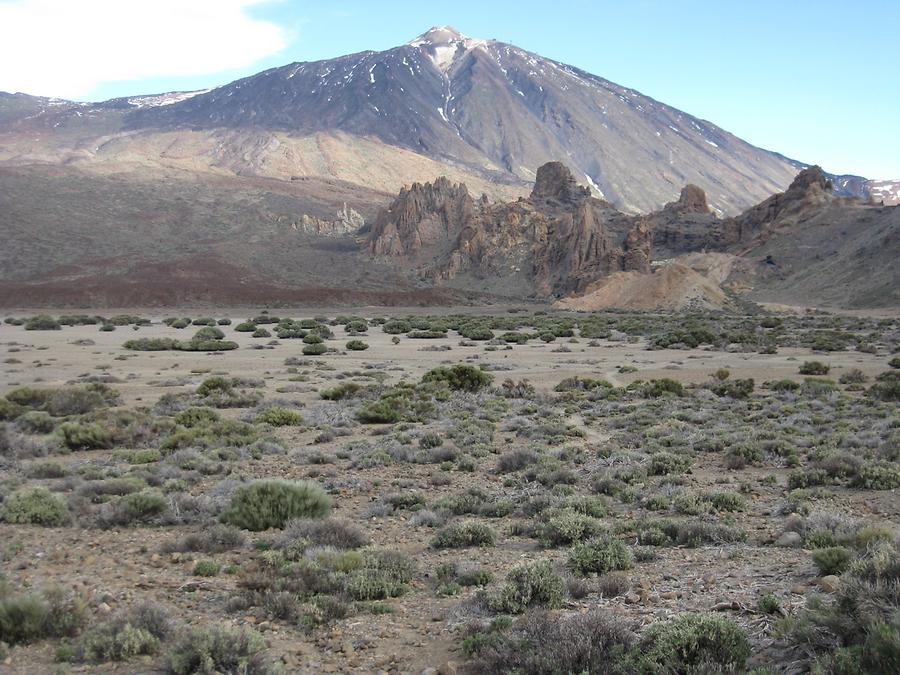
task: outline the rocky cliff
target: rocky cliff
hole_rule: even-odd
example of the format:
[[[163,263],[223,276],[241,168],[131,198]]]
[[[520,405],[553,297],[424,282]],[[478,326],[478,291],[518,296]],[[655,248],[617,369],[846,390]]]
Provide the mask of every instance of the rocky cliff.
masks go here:
[[[474,201],[463,185],[454,185],[445,179],[404,189],[393,203],[379,215],[367,241],[368,250],[378,255],[396,257],[403,263],[418,267],[421,276],[449,280],[465,275],[480,279],[495,277],[521,277],[536,297],[550,297],[583,290],[590,282],[616,271],[649,272],[652,225],[644,218],[622,214],[604,200],[593,198],[589,188],[579,185],[569,169],[560,162],[551,162],[539,167],[530,196],[516,201],[491,203],[485,197]]]

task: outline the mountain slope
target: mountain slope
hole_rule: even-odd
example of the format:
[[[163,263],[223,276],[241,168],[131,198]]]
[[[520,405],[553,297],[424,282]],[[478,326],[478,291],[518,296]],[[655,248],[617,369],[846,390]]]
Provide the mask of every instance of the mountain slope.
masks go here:
[[[262,128],[304,135],[333,130],[367,136],[457,165],[494,180],[532,182],[534,167],[560,157],[601,196],[626,211],[649,211],[670,200],[686,182],[697,183],[710,194],[712,207],[731,214],[785,186],[796,170],[780,156],[749,145],[720,128],[599,77],[500,42],[470,39],[448,28],[434,29],[405,45],[383,52],[365,52],[320,62],[289,64],[165,106],[145,106],[127,116],[129,129],[171,129]]]

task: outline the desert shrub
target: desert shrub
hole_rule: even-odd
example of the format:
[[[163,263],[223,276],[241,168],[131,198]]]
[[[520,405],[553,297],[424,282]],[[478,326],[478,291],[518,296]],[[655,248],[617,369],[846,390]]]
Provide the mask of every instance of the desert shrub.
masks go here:
[[[191,325],[191,320],[188,318],[177,318],[172,321],[169,325],[173,328],[180,329],[184,329]]]
[[[216,326],[216,320],[211,317],[199,317],[191,321],[192,325],[199,326]]]
[[[548,546],[556,546],[572,544],[597,535],[603,531],[602,523],[591,516],[568,509],[563,509],[550,513],[546,519],[537,530],[537,534],[543,545]]]
[[[351,382],[344,382],[334,387],[320,391],[319,394],[322,399],[335,401],[350,398],[359,392],[362,388],[359,384]]]
[[[860,370],[854,368],[842,374],[839,378],[838,383],[848,385],[859,384],[863,384],[867,382],[869,378]]]
[[[260,634],[249,629],[213,628],[196,628],[187,631],[173,644],[169,652],[168,666],[170,671],[176,675],[227,673],[238,675],[270,675],[275,671],[263,661],[262,654],[265,648],[265,642]]]
[[[449,367],[440,367],[427,372],[422,379],[422,383],[445,383],[452,389],[473,392],[477,391],[489,385],[493,379],[491,375],[478,368],[468,365],[459,364]]]
[[[58,417],[76,415],[81,415],[109,405],[118,399],[118,392],[103,384],[92,384],[84,387],[67,387],[53,390],[46,403],[45,409],[51,416]]]
[[[724,491],[713,493],[707,496],[715,510],[719,511],[743,511],[746,506],[746,499],[741,495],[735,492]]]
[[[824,363],[817,361],[806,361],[799,367],[799,373],[803,375],[808,375],[819,376],[828,374],[831,367]]]
[[[126,341],[123,345],[124,349],[135,351],[156,351],[179,350],[181,342],[179,340],[171,338],[152,338],[144,337]]]
[[[160,492],[148,489],[130,493],[113,502],[104,505],[98,518],[98,524],[104,528],[150,523],[166,515],[169,510],[169,500]]]
[[[222,521],[247,530],[260,531],[272,528],[282,528],[289,520],[297,518],[320,518],[326,516],[331,506],[331,499],[319,485],[310,481],[294,482],[279,480],[257,480],[236,490],[227,509],[222,515]]]
[[[318,520],[306,518],[290,520],[284,527],[284,546],[296,541],[306,541],[313,545],[330,547],[343,550],[356,549],[365,546],[368,542],[368,538],[362,530],[349,522],[332,519]]]
[[[98,423],[67,422],[61,425],[57,430],[64,445],[71,450],[86,450],[111,448],[114,442],[114,436],[112,430]]]
[[[368,344],[360,340],[351,340],[346,343],[346,349],[353,351],[363,351],[369,348]]]
[[[47,462],[34,463],[27,467],[26,472],[29,478],[46,479],[62,478],[68,475],[68,469],[58,462],[49,461]]]
[[[171,630],[171,625],[163,609],[159,606],[148,603],[143,603],[118,614],[90,629],[79,641],[79,647],[84,660],[95,662],[124,661],[143,655],[155,655],[159,650],[161,641],[167,638]]]
[[[460,523],[454,523],[438,531],[431,543],[432,548],[459,548],[475,546],[493,546],[496,541],[496,534],[489,526],[474,521],[467,521]]]
[[[573,547],[569,552],[567,564],[572,571],[583,576],[591,574],[604,574],[611,571],[628,569],[633,565],[634,557],[628,547],[619,540],[607,537],[593,539]]]
[[[60,323],[52,317],[48,315],[37,315],[26,320],[24,326],[25,330],[32,331],[58,330],[62,329]]]
[[[653,624],[642,635],[637,650],[637,660],[641,672],[688,672],[696,668],[718,668],[733,672],[742,669],[751,651],[748,639],[743,630],[731,620],[719,616],[699,614],[687,614],[667,622]]]
[[[895,462],[871,460],[862,464],[857,473],[850,483],[855,487],[872,490],[891,490],[900,487],[900,466]]]
[[[840,575],[846,570],[853,558],[853,552],[848,548],[841,546],[816,549],[811,556],[813,560],[822,575]]]
[[[895,369],[900,369],[900,356],[896,356],[891,358],[888,362],[888,366]]]
[[[191,407],[176,414],[174,419],[176,423],[185,427],[192,428],[204,426],[217,422],[221,419],[220,415],[214,410],[210,408],[198,407]]]
[[[54,429],[56,425],[56,421],[47,413],[43,411],[30,411],[17,418],[16,423],[17,428],[27,433],[38,434],[44,434],[51,433]]]
[[[349,596],[358,601],[379,600],[399,596],[405,592],[409,583],[415,574],[415,565],[408,557],[401,553],[393,551],[370,551],[365,554],[362,567],[351,572],[347,578],[344,587]]]
[[[195,337],[188,341],[179,342],[178,349],[182,351],[195,352],[213,352],[228,351],[237,349],[239,345],[236,342],[216,339],[199,339]]]
[[[257,327],[256,324],[251,321],[245,321],[236,325],[233,329],[237,332],[249,332],[251,333],[255,331]]]
[[[6,398],[0,398],[0,421],[10,421],[16,419],[27,410],[25,407]]]
[[[201,560],[196,562],[191,573],[196,576],[211,577],[218,575],[220,571],[221,567],[219,564],[214,561],[208,560]]]
[[[900,401],[900,372],[892,371],[887,371],[876,376],[876,381],[867,391],[867,395],[873,398],[883,401],[895,402]]]
[[[374,424],[385,423],[389,424],[399,422],[402,416],[401,411],[396,401],[391,399],[382,399],[378,401],[369,403],[358,410],[356,416],[358,420],[366,424]]]
[[[164,551],[203,552],[211,554],[225,552],[243,547],[245,540],[243,532],[235,527],[224,524],[215,524],[199,532],[186,535],[174,543],[163,547]]]
[[[770,388],[774,391],[782,392],[787,391],[795,391],[800,389],[800,384],[790,379],[781,379],[770,384]]]
[[[485,341],[494,339],[495,335],[489,328],[476,326],[472,326],[470,327],[464,327],[459,331],[461,335],[467,339],[475,341]]]
[[[538,452],[528,449],[520,448],[505,453],[499,457],[497,472],[503,474],[522,470],[537,462],[539,458]]]
[[[310,332],[302,338],[303,343],[309,345],[322,344],[324,341],[323,337],[319,333],[315,332]]]
[[[65,524],[69,519],[69,514],[66,502],[62,497],[42,487],[34,488],[21,488],[9,494],[0,506],[0,516],[5,522],[15,524],[30,524],[54,527]]]
[[[542,606],[552,609],[560,607],[566,596],[566,584],[564,579],[554,571],[550,561],[542,561],[534,563],[521,565],[512,569],[507,575],[505,584],[498,594],[488,598],[488,605],[493,611],[516,614],[520,613],[531,607]]]
[[[576,391],[590,391],[599,388],[611,388],[612,386],[608,381],[604,380],[577,376],[562,379],[553,390],[557,392]]]
[[[413,329],[410,322],[403,320],[391,319],[384,323],[382,327],[383,332],[388,334],[397,335],[408,332]]]
[[[271,426],[297,426],[303,424],[303,419],[299,412],[280,407],[271,407],[263,411],[256,417],[255,422],[261,424],[267,424]]]
[[[412,339],[439,339],[447,337],[446,332],[438,330],[412,330],[406,336]]]
[[[683,393],[683,386],[678,382],[669,378],[654,379],[644,385],[641,390],[641,395],[646,398],[655,398],[669,394],[680,397]]]
[[[322,343],[315,343],[313,344],[305,344],[301,351],[302,351],[302,354],[309,356],[313,356],[325,354],[328,350],[326,346]]]
[[[46,589],[42,593],[17,596],[7,595],[0,586],[0,642],[12,645],[23,644],[46,638],[72,637],[80,631],[86,620],[86,607],[80,599],[57,588]]]
[[[620,665],[635,641],[635,636],[625,625],[610,613],[595,609],[587,612],[557,616],[544,610],[535,610],[528,613],[506,630],[508,622],[498,620],[486,629],[480,627],[470,629],[464,643],[464,650],[477,656],[472,665],[473,672],[526,675],[561,675],[571,673],[613,673],[622,672]]]
[[[718,381],[707,386],[707,388],[720,397],[729,397],[735,399],[743,399],[749,397],[752,393],[754,389],[755,383],[752,378]]]
[[[650,475],[666,475],[674,473],[681,473],[687,470],[691,466],[691,461],[689,457],[668,452],[662,451],[655,454],[651,457],[649,471]]]

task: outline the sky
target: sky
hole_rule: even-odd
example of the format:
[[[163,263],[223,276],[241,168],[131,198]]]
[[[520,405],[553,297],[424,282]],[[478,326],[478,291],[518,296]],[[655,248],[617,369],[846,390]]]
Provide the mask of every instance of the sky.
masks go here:
[[[272,67],[296,61],[319,60],[365,50],[382,50],[407,42],[434,25],[451,25],[470,37],[499,40],[578,67],[707,120],[752,143],[804,162],[821,164],[828,172],[900,179],[900,0],[755,0],[747,3],[734,0],[476,0],[431,1],[383,0],[0,0],[0,90],[93,101],[122,96],[208,88]]]

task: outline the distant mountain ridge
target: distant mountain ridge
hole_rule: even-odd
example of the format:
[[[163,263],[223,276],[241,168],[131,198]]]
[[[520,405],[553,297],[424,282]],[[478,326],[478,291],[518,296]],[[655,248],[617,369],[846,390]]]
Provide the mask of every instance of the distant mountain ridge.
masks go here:
[[[717,214],[732,215],[787,186],[803,164],[749,144],[718,127],[600,77],[498,41],[471,39],[448,27],[434,28],[408,43],[382,52],[367,51],[322,61],[287,64],[207,91],[125,97],[97,104],[77,104],[51,99],[0,95],[0,161],[38,161],[116,165],[123,162],[192,171],[209,170],[286,179],[296,175],[335,178],[394,193],[402,184],[430,180],[444,173],[496,198],[528,193],[537,166],[559,158],[599,197],[628,212],[649,212],[676,198],[683,184],[701,186]],[[890,203],[900,197],[900,184],[835,175],[833,183],[848,194]]]

